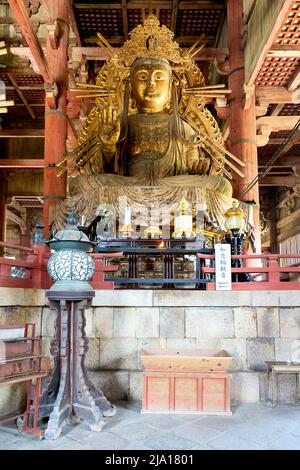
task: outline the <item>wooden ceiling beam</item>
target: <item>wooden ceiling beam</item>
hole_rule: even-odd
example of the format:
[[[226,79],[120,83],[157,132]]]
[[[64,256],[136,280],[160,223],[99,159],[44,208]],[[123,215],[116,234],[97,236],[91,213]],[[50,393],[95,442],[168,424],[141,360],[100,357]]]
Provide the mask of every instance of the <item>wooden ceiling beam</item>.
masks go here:
[[[22,129],[16,128],[18,129],[0,129],[0,138],[15,138],[19,137],[26,138],[44,138],[44,129]]]
[[[45,91],[44,84],[32,83],[34,84],[26,85],[18,85],[18,87],[19,89],[24,91],[33,90],[40,90]],[[11,85],[6,85],[6,90],[10,90],[10,91],[15,89],[15,87]]]
[[[82,46],[82,44],[78,27],[74,12],[74,2],[75,1],[71,0],[70,11],[70,20],[71,26],[76,38],[76,42],[77,46]]]
[[[292,155],[286,156],[284,155],[276,160],[272,166],[272,168],[281,168],[292,167],[296,165],[300,164],[300,155]],[[261,167],[265,167],[269,161],[271,157],[271,156],[267,157],[266,156],[262,157],[258,157],[258,166]]]
[[[87,3],[74,3],[74,7],[76,10],[85,9],[122,9],[121,4],[105,3],[99,3],[95,4]]]
[[[12,74],[8,73],[7,75],[15,90],[19,97],[23,103],[32,119],[36,119],[36,116],[23,93],[22,90],[20,90],[17,83]]]
[[[38,107],[45,106],[45,102],[43,101],[44,102],[28,103],[29,108],[30,107]],[[23,103],[16,103],[15,102],[14,107],[25,107],[25,104]],[[35,117],[36,119],[36,116]]]
[[[127,4],[127,0],[121,0],[122,14],[123,32],[124,36],[124,40],[125,42],[128,38],[128,13]]]
[[[285,104],[277,104],[275,105],[276,104],[272,105],[272,108],[270,114],[272,116],[279,116],[281,111],[282,111],[283,107],[284,109]]]
[[[276,186],[293,187],[296,185],[297,181],[297,177],[295,176],[277,176],[279,177],[273,176],[268,176],[261,178],[259,181],[259,186]]]
[[[296,48],[292,50],[273,50],[273,49],[268,52],[267,57],[270,57],[275,58],[273,57],[279,58],[283,58],[281,57],[288,58],[295,58],[300,57],[300,49]]]
[[[206,1],[196,0],[192,2],[190,1],[180,1],[179,3],[179,7],[177,7],[181,10],[195,10],[193,9],[202,10],[225,10],[226,6],[223,4],[219,4],[214,1]]]
[[[172,3],[172,10],[171,23],[170,28],[173,33],[175,33],[176,29],[177,20],[178,12],[178,6],[179,0],[173,0]]]
[[[293,91],[294,92],[298,87],[300,83],[300,64],[295,70],[291,78],[288,83],[287,88],[289,91]],[[300,58],[300,53],[299,56]]]
[[[109,57],[104,48],[96,47],[74,47],[69,49],[69,53],[72,58],[75,62],[80,61],[83,56],[88,60],[107,60]],[[210,47],[204,49],[193,57],[198,61],[208,61],[216,59],[219,61],[225,61],[229,53],[228,48],[208,48]]]
[[[255,91],[256,97],[260,103],[275,104],[300,104],[300,88],[298,94],[298,90],[291,91],[284,87],[276,86],[256,86]]]
[[[178,1],[178,9],[183,10],[225,10],[226,8],[224,4],[218,4],[214,1],[207,1],[196,0],[192,1]],[[115,3],[95,3],[97,4],[86,3],[74,3],[74,8],[79,10],[80,9],[120,9],[122,8],[121,4]],[[148,6],[146,0],[128,0],[127,5],[128,9],[140,9],[144,8]],[[172,9],[173,0],[165,0],[161,1],[157,0],[158,1],[153,2],[153,8],[158,9]]]
[[[45,167],[45,160],[43,159],[31,159],[24,158],[20,159],[0,159],[0,168],[3,169],[15,169],[19,168],[24,169],[32,169],[36,168],[40,169]]]
[[[36,34],[34,30],[23,1],[17,0],[8,0],[11,9],[21,30],[24,37],[31,50],[36,63],[42,76],[44,80],[47,84],[52,84],[53,80],[50,73],[48,64],[45,56]]]

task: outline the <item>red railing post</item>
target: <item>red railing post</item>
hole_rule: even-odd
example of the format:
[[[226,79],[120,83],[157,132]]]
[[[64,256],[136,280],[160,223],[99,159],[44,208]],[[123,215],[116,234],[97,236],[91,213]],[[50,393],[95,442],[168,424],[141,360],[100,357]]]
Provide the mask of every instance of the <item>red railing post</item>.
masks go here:
[[[280,282],[280,269],[278,261],[278,257],[277,257],[270,255],[268,258],[268,266],[270,269],[269,273],[268,271],[267,274],[267,281],[270,282]]]

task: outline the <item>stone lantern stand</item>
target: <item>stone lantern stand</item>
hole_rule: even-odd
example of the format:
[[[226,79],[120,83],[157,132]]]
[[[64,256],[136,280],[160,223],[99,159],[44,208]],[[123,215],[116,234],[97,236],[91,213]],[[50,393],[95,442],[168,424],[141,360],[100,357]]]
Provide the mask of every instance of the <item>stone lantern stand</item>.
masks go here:
[[[83,232],[76,227],[76,219],[71,215],[68,219],[68,224],[65,229],[54,234],[52,239],[45,243],[55,251],[50,258],[48,264],[48,272],[55,282],[51,288],[46,293],[51,307],[56,310],[55,334],[51,342],[51,352],[54,357],[54,368],[49,384],[42,394],[39,406],[39,418],[50,416],[45,434],[45,439],[55,439],[59,437],[64,424],[70,421],[76,422],[81,419],[87,421],[92,431],[100,431],[104,424],[103,416],[111,416],[115,414],[116,410],[99,390],[90,382],[84,362],[85,356],[88,349],[88,339],[85,333],[85,309],[89,307],[95,294],[88,281],[92,279],[95,268],[94,261],[87,252],[94,245]]]

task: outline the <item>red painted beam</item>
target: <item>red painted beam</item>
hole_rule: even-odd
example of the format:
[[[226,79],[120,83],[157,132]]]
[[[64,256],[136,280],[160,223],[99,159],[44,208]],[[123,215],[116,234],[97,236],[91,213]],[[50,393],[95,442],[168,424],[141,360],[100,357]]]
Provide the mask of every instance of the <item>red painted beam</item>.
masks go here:
[[[44,136],[44,129],[1,129],[0,132],[0,138],[14,138],[18,137],[27,138],[25,137],[32,138],[43,138]]]
[[[50,73],[47,61],[32,24],[30,20],[26,9],[23,1],[17,0],[8,0],[11,9],[26,41],[31,50],[38,67],[43,78],[46,83],[49,84],[54,83]]]
[[[21,168],[36,169],[43,168],[45,167],[45,163],[44,159],[0,159],[0,168],[6,169],[13,168]]]

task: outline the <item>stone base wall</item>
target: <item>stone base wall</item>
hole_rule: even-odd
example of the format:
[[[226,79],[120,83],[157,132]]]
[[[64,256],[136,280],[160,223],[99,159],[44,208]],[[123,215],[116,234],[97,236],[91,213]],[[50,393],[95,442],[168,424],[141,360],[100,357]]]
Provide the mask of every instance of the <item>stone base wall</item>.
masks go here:
[[[116,291],[97,291],[92,307],[86,311],[86,332],[89,339],[89,349],[86,360],[90,375],[96,385],[100,386],[109,399],[128,399],[141,400],[142,394],[141,386],[142,372],[140,353],[143,348],[173,348],[224,349],[234,357],[232,368],[232,402],[257,402],[265,399],[267,391],[266,368],[265,361],[280,360],[300,361],[300,295],[297,291],[251,292],[209,292],[182,290],[168,291],[132,290]],[[50,355],[50,341],[54,331],[55,312],[48,307],[43,290],[6,289],[2,288],[0,292],[0,324],[21,324],[27,322],[36,322],[37,333],[42,335],[45,355]],[[278,376],[279,401],[294,402],[296,393],[296,376],[287,374]],[[8,405],[18,405],[24,396],[19,390],[12,391],[8,401],[8,387],[0,388],[0,415]]]

